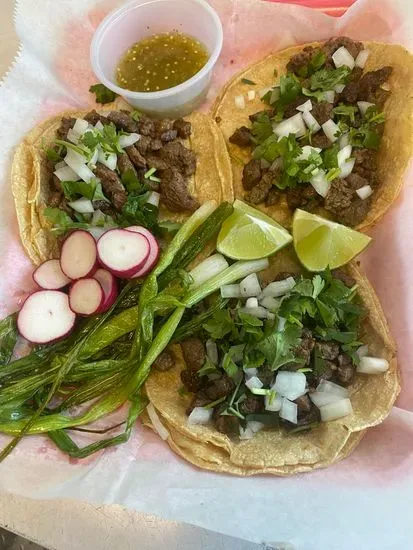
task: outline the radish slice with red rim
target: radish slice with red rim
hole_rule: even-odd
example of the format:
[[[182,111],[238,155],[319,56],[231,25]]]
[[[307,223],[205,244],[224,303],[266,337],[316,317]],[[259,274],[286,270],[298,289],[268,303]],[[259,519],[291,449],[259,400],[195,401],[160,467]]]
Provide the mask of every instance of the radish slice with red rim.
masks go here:
[[[74,230],[64,241],[61,250],[60,265],[64,274],[71,279],[75,280],[86,277],[91,276],[97,268],[97,252],[96,243],[92,235],[88,232],[84,230]]]
[[[143,267],[150,253],[150,247],[148,239],[143,234],[121,229],[113,229],[106,232],[98,241],[97,246],[99,259],[102,266],[111,271],[114,275],[125,278],[130,278],[139,270]]]
[[[74,327],[76,316],[69,306],[69,297],[64,293],[57,290],[41,290],[33,293],[26,299],[17,317],[17,326],[20,334],[30,342],[38,344],[49,343],[64,337],[68,335]]]
[[[94,273],[93,278],[99,282],[102,287],[104,294],[104,301],[99,309],[99,313],[107,311],[111,307],[115,301],[117,297],[118,293],[118,287],[116,279],[113,274],[106,270],[102,269],[99,269]]]
[[[125,228],[126,230],[140,234],[147,238],[150,246],[150,251],[145,263],[133,276],[133,278],[143,277],[145,275],[150,272],[158,260],[160,252],[160,248],[158,243],[156,239],[149,230],[141,226],[132,226]]]
[[[69,291],[69,304],[71,309],[76,313],[83,316],[93,315],[99,311],[105,300],[105,295],[102,286],[96,279],[90,278],[84,278],[86,279],[81,279],[73,283]]]
[[[33,273],[33,279],[42,289],[51,290],[56,290],[62,288],[70,283],[72,281],[63,272],[60,266],[60,261],[57,259],[51,259],[41,264]]]

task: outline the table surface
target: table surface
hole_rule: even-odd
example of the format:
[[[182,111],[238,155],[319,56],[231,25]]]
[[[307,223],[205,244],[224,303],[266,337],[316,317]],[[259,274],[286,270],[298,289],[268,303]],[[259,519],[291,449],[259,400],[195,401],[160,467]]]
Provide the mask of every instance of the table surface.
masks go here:
[[[77,501],[35,501],[0,493],[0,526],[24,536],[50,549],[63,550],[82,550],[86,549],[113,550],[127,550],[138,547],[152,550],[167,547],[171,550],[204,550],[213,548],[215,550],[252,550],[258,548],[257,545],[222,536],[206,530],[175,522],[164,521],[152,516],[135,512],[116,505],[101,505],[97,506]],[[18,41],[12,23],[14,0],[0,0],[0,81],[7,72],[17,53]],[[349,5],[355,0],[333,0],[331,4],[342,5]],[[304,3],[308,5],[308,1],[292,0],[296,3]]]

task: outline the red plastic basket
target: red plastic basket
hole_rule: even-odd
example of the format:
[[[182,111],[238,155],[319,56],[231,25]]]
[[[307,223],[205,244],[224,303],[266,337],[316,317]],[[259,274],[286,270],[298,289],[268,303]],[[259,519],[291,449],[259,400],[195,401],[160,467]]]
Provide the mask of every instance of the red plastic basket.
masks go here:
[[[345,13],[346,11],[356,0],[269,0],[274,2],[295,4],[309,7],[323,12],[329,15],[338,17]]]

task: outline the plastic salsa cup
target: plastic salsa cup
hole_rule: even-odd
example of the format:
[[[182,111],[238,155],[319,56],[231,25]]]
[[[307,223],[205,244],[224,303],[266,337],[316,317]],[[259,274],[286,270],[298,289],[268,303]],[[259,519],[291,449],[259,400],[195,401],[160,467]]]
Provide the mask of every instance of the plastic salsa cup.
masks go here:
[[[105,86],[121,96],[134,107],[153,116],[175,118],[190,113],[200,105],[206,96],[211,79],[213,69],[222,49],[223,35],[222,26],[218,15],[208,3],[203,0],[134,0],[112,12],[101,22],[94,35],[91,46],[91,65],[97,77]],[[135,43],[151,35],[171,31],[176,30],[194,37],[204,44],[210,55],[209,59],[203,68],[191,78],[181,84],[171,88],[154,92],[136,92],[119,87],[116,83],[115,74],[116,68],[123,54]]]

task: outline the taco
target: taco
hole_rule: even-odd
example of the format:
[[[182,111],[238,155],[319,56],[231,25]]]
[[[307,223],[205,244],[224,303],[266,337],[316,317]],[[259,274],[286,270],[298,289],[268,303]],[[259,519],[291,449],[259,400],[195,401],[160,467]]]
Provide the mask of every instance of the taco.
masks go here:
[[[214,107],[213,115],[224,135],[232,161],[235,196],[256,205],[284,225],[290,225],[292,212],[297,208],[304,208],[360,230],[367,230],[377,223],[396,199],[402,187],[403,176],[412,154],[413,134],[413,99],[405,92],[413,86],[413,56],[401,46],[371,42],[358,42],[344,36],[324,42],[293,47],[270,55],[239,73],[225,86]]]
[[[175,344],[157,359],[145,387],[149,400],[169,433],[168,442],[172,449],[194,464],[213,470],[245,475],[260,473],[287,475],[326,466],[348,455],[356,446],[366,428],[379,424],[387,416],[400,390],[395,346],[378,299],[368,281],[354,263],[342,269],[315,274],[304,273],[292,249],[284,249],[271,258],[269,268],[259,274],[260,291],[256,298],[233,298],[195,330],[193,320],[188,319],[175,335]],[[248,294],[258,282],[251,275],[247,281],[240,281],[240,290],[247,284]],[[192,315],[199,316],[202,305]]]
[[[21,239],[28,255],[36,265],[58,254],[60,236],[72,228],[87,228],[98,235],[100,231],[112,226],[142,225],[156,233],[169,228],[169,222],[181,222],[201,204],[210,198],[220,201],[233,199],[231,168],[223,138],[216,125],[209,117],[195,112],[184,120],[154,120],[130,109],[121,99],[113,104],[93,111],[67,112],[47,120],[33,129],[18,147],[13,159],[11,179]]]

